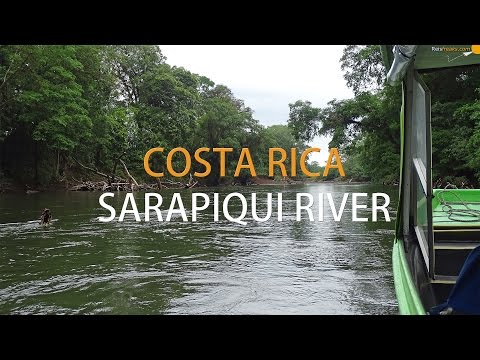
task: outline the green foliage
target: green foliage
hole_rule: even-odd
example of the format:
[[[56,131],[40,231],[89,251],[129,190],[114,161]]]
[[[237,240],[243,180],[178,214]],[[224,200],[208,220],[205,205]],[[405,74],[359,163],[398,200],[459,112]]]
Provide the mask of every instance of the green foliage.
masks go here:
[[[170,66],[157,46],[136,46],[0,46],[0,171],[23,182],[46,184],[62,178],[67,170],[80,171],[79,163],[110,175],[123,171],[118,161],[123,160],[134,177],[147,181],[152,181],[143,169],[143,157],[151,147],[163,147],[165,151],[152,157],[152,167],[165,172],[166,153],[176,147],[185,147],[192,155],[198,147],[232,147],[235,151],[227,155],[227,173],[232,176],[242,147],[249,147],[258,175],[266,175],[268,171],[268,148],[273,146],[294,147],[297,143],[286,126],[264,128],[253,116],[253,112],[224,85],[216,85],[207,77],[194,74],[181,67]],[[220,183],[218,153],[210,152],[202,156],[212,163],[212,174],[202,181],[207,184]],[[183,155],[173,157],[173,168],[182,170],[185,163]],[[239,180],[244,183],[248,182],[249,172],[242,170]],[[192,173],[203,168],[193,161]]]
[[[320,165],[317,161],[313,161],[307,164],[307,166],[308,170],[313,173],[318,173],[323,174],[324,168],[325,167],[320,166]],[[328,176],[330,176],[331,173],[329,172]],[[333,175],[333,172],[332,173]]]
[[[478,185],[480,178],[479,168],[478,135],[478,128],[480,121],[479,91],[480,87],[480,72],[478,68],[453,68],[426,75],[425,80],[432,92],[432,145],[433,179],[442,184],[449,182],[459,185]]]
[[[290,175],[292,161],[290,148],[297,148],[296,160],[297,177],[304,177],[300,170],[300,159],[302,152],[309,146],[301,140],[297,140],[288,126],[284,125],[273,125],[266,128],[264,135],[265,139],[264,141],[267,146],[264,153],[268,154],[268,148],[283,148],[287,154],[287,158],[284,163],[288,174]],[[281,172],[279,168],[275,167],[275,176],[281,176]],[[264,173],[268,173],[268,160],[265,164],[265,168]],[[275,156],[276,160],[281,159],[279,155]]]
[[[217,85],[207,77],[192,73],[181,67],[170,66],[158,46],[71,46],[13,46],[0,45],[0,172],[24,182],[47,184],[79,169],[78,162],[108,174],[123,172],[118,160],[124,161],[134,176],[146,181],[152,181],[143,169],[143,156],[151,147],[165,147],[165,154],[152,157],[152,167],[162,171],[167,151],[177,147],[184,147],[192,154],[199,147],[232,147],[235,151],[227,155],[227,174],[233,175],[242,147],[249,147],[258,175],[266,175],[268,171],[268,148],[283,147],[288,153],[287,167],[290,172],[290,148],[297,147],[297,168],[302,151],[315,136],[326,136],[331,139],[330,146],[339,148],[347,178],[391,183],[399,180],[399,113],[401,98],[401,87],[384,86],[385,70],[378,45],[346,46],[341,62],[347,84],[354,90],[355,98],[342,100],[334,99],[321,108],[315,108],[308,100],[291,103],[288,125],[261,126],[251,110],[224,85]],[[480,72],[478,68],[464,67],[423,74],[424,78],[432,93],[433,176],[435,180],[475,184],[480,181]],[[206,184],[220,184],[218,153],[209,152],[202,156],[213,164],[211,176],[200,180]],[[173,166],[182,170],[184,163],[183,156],[175,156]],[[313,163],[308,165],[312,172],[323,171],[321,164]],[[242,170],[239,180],[246,184],[249,179],[248,171]],[[194,161],[192,172],[204,169]]]
[[[341,150],[346,175],[356,180],[370,180],[389,183],[397,182],[399,175],[399,112],[401,100],[401,87],[384,86],[385,72],[379,47],[372,45],[364,46],[350,45],[345,48],[341,61],[345,79],[356,95],[353,99],[330,101],[325,108],[313,108],[309,102],[299,101],[290,105],[289,126],[296,137],[309,141],[319,134],[331,137],[330,147],[337,147]],[[478,67],[448,69],[424,75],[424,79],[432,93],[432,142],[433,174],[434,182],[444,183],[447,181],[466,184],[477,184],[480,180],[480,105],[480,72]]]
[[[289,104],[290,110],[288,124],[292,131],[296,139],[305,141],[307,142],[312,140],[319,132],[319,124],[321,121],[320,116],[321,110],[311,106],[311,102],[299,100],[292,104]]]
[[[384,84],[386,71],[382,61],[382,57],[379,45],[347,45],[341,58],[341,67],[345,72],[344,77],[349,87],[353,90],[356,95],[363,91],[379,89]]]
[[[259,159],[254,157],[261,149],[260,132],[262,129],[257,120],[253,119],[252,111],[244,106],[243,102],[235,98],[229,89],[222,85],[209,89],[204,95],[202,110],[203,115],[198,120],[195,135],[195,140],[192,148],[207,147],[211,149],[216,148],[233,148],[234,152],[227,155],[228,172],[232,175],[235,170],[236,164],[236,160],[239,159],[240,151],[241,147],[249,147],[250,151],[254,156],[253,160]],[[214,165],[208,183],[214,185],[220,183],[219,160],[219,154],[211,152],[204,158]],[[263,164],[260,160],[257,164],[262,168]],[[268,156],[268,150],[262,157]]]

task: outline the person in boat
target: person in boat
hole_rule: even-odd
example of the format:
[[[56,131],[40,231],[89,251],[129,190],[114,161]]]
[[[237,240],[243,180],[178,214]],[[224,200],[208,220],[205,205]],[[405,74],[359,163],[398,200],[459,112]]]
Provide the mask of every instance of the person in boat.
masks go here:
[[[50,224],[52,217],[52,215],[50,209],[44,208],[44,210],[42,212],[40,219],[40,224],[42,225],[46,225]]]

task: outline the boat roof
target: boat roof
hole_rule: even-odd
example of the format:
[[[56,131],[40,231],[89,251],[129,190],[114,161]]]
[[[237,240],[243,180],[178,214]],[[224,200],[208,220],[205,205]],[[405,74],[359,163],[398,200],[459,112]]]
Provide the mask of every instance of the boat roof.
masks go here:
[[[402,81],[410,64],[413,63],[414,68],[420,71],[425,70],[440,69],[473,65],[480,65],[480,45],[382,45],[381,50],[386,67],[390,69],[387,76],[387,80],[391,85]]]

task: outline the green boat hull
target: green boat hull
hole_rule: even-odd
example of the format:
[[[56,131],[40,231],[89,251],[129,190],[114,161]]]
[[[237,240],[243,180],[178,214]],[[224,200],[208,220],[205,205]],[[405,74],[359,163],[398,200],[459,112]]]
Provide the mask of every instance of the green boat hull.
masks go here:
[[[396,239],[393,246],[392,259],[395,288],[400,315],[425,315],[426,312],[423,306],[412,278],[410,269],[408,265],[402,240]]]
[[[412,277],[410,268],[407,259],[403,242],[401,238],[402,217],[399,215],[396,222],[396,237],[394,241],[392,255],[392,264],[395,289],[400,315],[422,315],[426,314],[416,287]],[[403,204],[402,197],[403,170],[404,154],[404,119],[405,97],[402,93],[402,105],[400,115],[401,146],[400,186],[399,200],[397,213],[401,214]]]
[[[467,240],[466,244],[470,244],[473,242],[478,242],[480,230],[480,189],[434,189],[432,202],[433,212],[433,227],[439,236],[446,234],[458,244],[462,244],[462,236]],[[412,268],[412,257],[405,252],[405,245],[402,237],[397,234],[397,238],[394,242],[392,255],[393,271],[396,293],[400,314],[411,315],[419,315],[426,314],[426,312],[417,286],[421,286],[426,287],[430,283],[425,276],[416,284],[413,277],[420,274],[414,274]],[[476,212],[472,216],[461,212],[467,208]],[[449,263],[451,264],[456,260],[452,259]],[[448,202],[448,206],[443,204]],[[449,212],[450,209],[453,213]]]

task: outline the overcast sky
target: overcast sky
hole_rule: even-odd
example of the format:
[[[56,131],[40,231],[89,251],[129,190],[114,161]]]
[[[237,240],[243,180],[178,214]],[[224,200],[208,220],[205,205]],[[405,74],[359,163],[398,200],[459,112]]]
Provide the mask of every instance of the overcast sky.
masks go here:
[[[242,99],[254,112],[254,117],[266,126],[287,123],[289,111],[288,104],[300,100],[310,100],[313,106],[322,107],[333,98],[342,99],[353,97],[353,93],[346,86],[339,63],[344,46],[320,45],[311,46],[301,45],[288,46],[284,45],[210,45],[206,46],[194,45],[160,45],[162,52],[167,58],[167,64],[185,67],[189,71],[206,76],[216,83],[225,85],[231,89],[236,97]],[[310,145],[323,149],[320,156],[313,156],[312,160],[325,162],[328,155],[328,139],[317,138]]]

